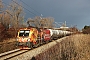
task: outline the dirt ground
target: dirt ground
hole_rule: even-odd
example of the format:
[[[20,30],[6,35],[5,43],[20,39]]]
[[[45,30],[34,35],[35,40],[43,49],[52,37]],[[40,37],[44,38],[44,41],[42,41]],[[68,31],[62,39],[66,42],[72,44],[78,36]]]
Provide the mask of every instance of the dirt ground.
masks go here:
[[[1,42],[0,43],[0,53],[6,52],[12,50],[16,49],[17,47],[15,44],[17,43],[15,41],[17,40],[14,38],[9,38],[11,39],[4,40]]]

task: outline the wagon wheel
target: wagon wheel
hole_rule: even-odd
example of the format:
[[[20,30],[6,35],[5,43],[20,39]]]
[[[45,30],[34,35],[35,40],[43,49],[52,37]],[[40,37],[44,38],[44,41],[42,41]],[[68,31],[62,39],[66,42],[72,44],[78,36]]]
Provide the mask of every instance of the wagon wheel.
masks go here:
[[[45,40],[44,42],[44,36],[42,36],[41,41],[40,43],[42,44],[40,45],[44,44]]]
[[[46,44],[50,42],[50,40],[46,40]]]
[[[52,37],[51,36],[49,42],[53,41],[52,40]]]

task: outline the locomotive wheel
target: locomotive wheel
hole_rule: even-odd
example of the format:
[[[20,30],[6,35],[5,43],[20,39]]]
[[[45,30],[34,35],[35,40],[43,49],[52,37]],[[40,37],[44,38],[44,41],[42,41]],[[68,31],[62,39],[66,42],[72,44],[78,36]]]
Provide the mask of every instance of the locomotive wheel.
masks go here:
[[[49,41],[50,42],[52,42],[53,38],[52,40],[52,36]]]
[[[38,48],[40,45],[40,40],[37,40],[37,44],[36,44]]]
[[[38,41],[36,41],[36,44],[33,44],[33,48],[34,46],[35,48],[39,46],[40,45]]]
[[[33,47],[33,43],[31,42],[27,42],[26,45],[30,48],[32,49]]]
[[[44,39],[44,35],[41,40],[41,45],[45,43]]]
[[[19,46],[19,42],[16,42],[16,46]]]

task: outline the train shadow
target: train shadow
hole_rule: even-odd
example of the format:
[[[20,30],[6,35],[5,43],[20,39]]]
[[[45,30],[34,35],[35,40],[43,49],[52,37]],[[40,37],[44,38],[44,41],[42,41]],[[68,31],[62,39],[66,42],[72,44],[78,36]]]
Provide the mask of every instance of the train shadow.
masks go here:
[[[36,58],[34,56],[30,59],[32,60],[36,60]]]

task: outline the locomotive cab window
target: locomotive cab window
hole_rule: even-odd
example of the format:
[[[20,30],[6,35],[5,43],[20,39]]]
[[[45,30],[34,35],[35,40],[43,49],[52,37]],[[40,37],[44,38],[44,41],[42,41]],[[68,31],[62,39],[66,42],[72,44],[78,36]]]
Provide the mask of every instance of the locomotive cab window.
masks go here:
[[[24,30],[20,30],[19,35],[20,37],[24,35]]]
[[[27,30],[26,29],[24,36],[29,36],[29,32],[31,31]]]
[[[24,36],[26,36],[24,37],[29,36],[29,34],[30,30],[20,30],[19,35],[20,37]]]

